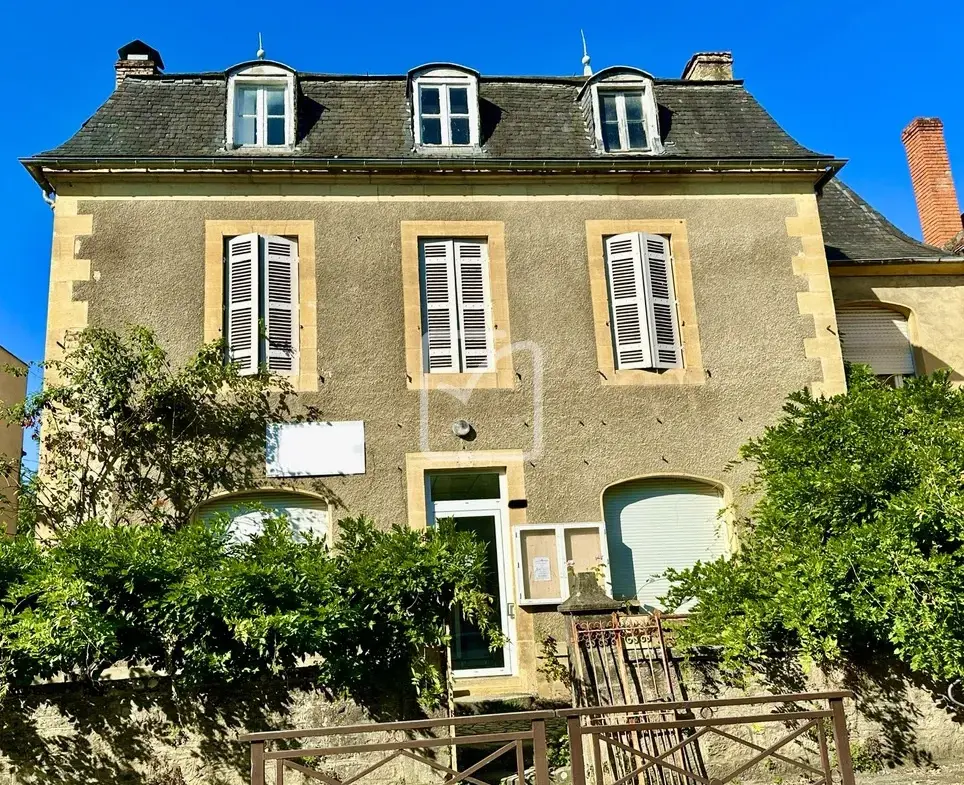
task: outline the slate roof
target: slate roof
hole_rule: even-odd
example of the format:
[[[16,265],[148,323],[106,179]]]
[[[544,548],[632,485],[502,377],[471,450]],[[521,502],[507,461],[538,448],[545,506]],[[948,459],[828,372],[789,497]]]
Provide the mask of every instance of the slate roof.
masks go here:
[[[181,157],[246,156],[247,150],[225,150],[226,75],[221,73],[148,77],[129,76],[76,134],[63,144],[37,157]],[[271,153],[285,157],[325,157],[387,159],[426,158],[414,150],[406,77],[341,77],[299,73],[298,128],[296,150]],[[661,158],[829,159],[796,143],[739,82],[700,82],[656,80],[655,90],[665,151]],[[496,159],[600,159],[576,98],[584,79],[483,77],[480,81],[481,156]]]
[[[833,179],[824,186],[818,200],[827,258],[830,265],[865,262],[910,261],[936,261],[952,256],[941,249],[921,243],[901,231],[839,179]]]
[[[208,158],[360,159],[409,161],[436,157],[415,151],[406,76],[367,77],[298,73],[298,129],[295,150],[264,151],[228,150],[225,145],[227,74],[209,73],[128,77],[72,137],[58,147],[23,161],[30,169],[56,159],[58,163],[111,158],[165,159]],[[503,162],[697,159],[811,162],[817,169],[841,163],[806,148],[789,136],[744,87],[742,81],[710,82],[656,79],[654,85],[664,152],[658,156],[619,156],[597,152],[577,98],[584,78],[546,77],[483,77],[479,80],[481,147],[473,156]],[[908,237],[840,181],[829,180],[818,197],[827,253],[830,264],[878,261],[935,261],[949,254]]]

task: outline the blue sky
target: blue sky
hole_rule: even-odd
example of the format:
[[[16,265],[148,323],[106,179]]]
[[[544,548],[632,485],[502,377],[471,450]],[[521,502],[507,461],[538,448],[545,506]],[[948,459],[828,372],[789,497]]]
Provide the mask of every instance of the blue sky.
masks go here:
[[[305,71],[399,73],[425,61],[458,61],[487,74],[575,74],[580,72],[580,28],[585,29],[594,69],[616,64],[635,65],[663,77],[677,77],[694,50],[733,50],[736,75],[791,134],[812,149],[850,159],[842,177],[904,230],[919,237],[919,227],[899,132],[915,116],[939,116],[944,120],[951,161],[964,196],[964,99],[960,45],[954,37],[964,26],[964,3],[957,0],[854,2],[772,2],[603,5],[565,0],[542,4],[489,0],[483,3],[301,3],[293,5],[235,0],[229,3],[176,2],[150,3],[63,2],[48,0],[42,4],[10,2],[0,13],[4,42],[0,49],[0,72],[16,79],[0,129],[0,184],[8,225],[0,290],[0,343],[26,361],[42,360],[52,214],[17,158],[47,149],[66,139],[105,100],[113,86],[113,64],[118,46],[138,37],[160,50],[168,71],[219,70],[254,56],[260,30],[268,56]]]

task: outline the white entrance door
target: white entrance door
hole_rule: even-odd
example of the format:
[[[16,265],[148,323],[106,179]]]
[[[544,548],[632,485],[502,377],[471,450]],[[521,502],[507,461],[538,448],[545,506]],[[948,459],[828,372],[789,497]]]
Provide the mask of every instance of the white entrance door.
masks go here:
[[[509,675],[513,672],[510,636],[509,602],[510,594],[507,584],[506,539],[505,525],[508,519],[504,506],[504,494],[500,493],[499,498],[477,499],[449,499],[430,502],[429,519],[433,524],[446,519],[453,519],[457,530],[472,532],[486,547],[488,570],[485,589],[493,597],[493,611],[507,642],[505,646],[492,651],[475,623],[456,612],[452,621],[452,641],[451,648],[453,677]],[[499,477],[499,487],[504,487],[504,477]]]

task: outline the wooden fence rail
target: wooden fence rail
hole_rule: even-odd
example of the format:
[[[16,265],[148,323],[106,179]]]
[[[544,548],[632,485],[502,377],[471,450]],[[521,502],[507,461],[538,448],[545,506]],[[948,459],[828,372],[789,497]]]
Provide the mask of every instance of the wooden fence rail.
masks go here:
[[[546,721],[566,722],[573,785],[726,785],[767,760],[806,775],[814,785],[855,785],[844,706],[853,694],[841,691],[694,701],[662,701],[650,703],[511,713],[255,733],[240,737],[250,745],[251,785],[285,785],[286,773],[297,773],[307,780],[332,785],[352,785],[394,761],[422,765],[435,772],[444,785],[491,785],[477,775],[507,755],[519,785],[549,785]],[[702,760],[698,742],[712,738],[753,754],[741,760]],[[483,747],[480,758],[459,770],[455,750],[467,746]],[[345,776],[318,767],[351,755],[357,771]],[[367,739],[359,743],[319,743],[316,739],[362,735]],[[787,745],[809,743],[811,757],[788,754]],[[662,745],[657,748],[643,740],[663,733]],[[749,739],[731,732],[740,726],[750,726]],[[387,752],[372,763],[358,758]],[[449,751],[447,762],[432,753]],[[835,757],[833,761],[828,740],[832,736]],[[820,704],[810,710],[800,704]]]

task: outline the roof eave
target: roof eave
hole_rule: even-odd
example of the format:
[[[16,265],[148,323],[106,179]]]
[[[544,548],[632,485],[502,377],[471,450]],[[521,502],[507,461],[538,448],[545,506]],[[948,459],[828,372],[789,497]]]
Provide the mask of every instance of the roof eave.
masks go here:
[[[870,265],[928,264],[943,264],[964,263],[964,256],[953,254],[938,256],[911,256],[886,258],[882,259],[874,257],[855,259],[842,259],[828,260],[828,265],[832,267],[858,267]]]
[[[834,174],[845,162],[828,157],[746,158],[610,158],[544,159],[443,158],[357,158],[296,156],[270,157],[211,156],[207,157],[75,157],[42,155],[20,159],[22,164],[47,193],[55,191],[48,176],[63,173],[98,172],[113,174],[128,172],[199,172],[215,170],[250,173],[289,172],[319,173],[336,171],[369,172],[434,171],[477,173],[508,171],[519,172],[536,172],[599,173],[614,174],[644,172],[732,173],[773,172],[812,174],[820,181]]]

